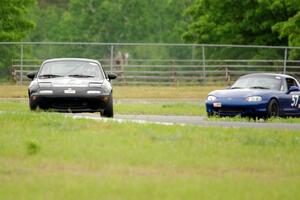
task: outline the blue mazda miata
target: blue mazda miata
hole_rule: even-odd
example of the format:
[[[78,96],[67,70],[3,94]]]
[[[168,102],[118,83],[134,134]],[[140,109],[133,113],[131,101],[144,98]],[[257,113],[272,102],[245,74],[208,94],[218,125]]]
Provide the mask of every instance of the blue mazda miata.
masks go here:
[[[263,118],[267,118],[281,116],[300,116],[300,86],[298,81],[294,78],[288,75],[267,73],[259,73],[255,74],[251,74],[240,77],[230,88],[223,90],[216,90],[209,93],[206,102],[206,109],[208,116],[218,115],[221,116],[237,116],[235,115],[254,117]]]

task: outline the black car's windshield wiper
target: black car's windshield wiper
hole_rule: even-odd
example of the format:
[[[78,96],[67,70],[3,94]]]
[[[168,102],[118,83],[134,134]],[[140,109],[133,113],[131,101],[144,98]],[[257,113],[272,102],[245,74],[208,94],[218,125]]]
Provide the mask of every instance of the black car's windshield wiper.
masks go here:
[[[260,86],[254,86],[250,87],[250,89],[269,89],[271,88]]]
[[[232,87],[229,89],[242,89],[242,87]]]
[[[72,74],[67,76],[72,77],[86,78],[90,78],[95,77],[90,75],[76,74]]]
[[[62,77],[61,75],[53,74],[41,74],[43,75],[39,75],[38,77],[43,78],[49,78]]]

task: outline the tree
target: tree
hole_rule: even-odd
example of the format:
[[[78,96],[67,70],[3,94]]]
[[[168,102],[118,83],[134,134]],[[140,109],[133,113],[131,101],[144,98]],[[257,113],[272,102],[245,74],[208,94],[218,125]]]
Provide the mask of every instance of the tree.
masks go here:
[[[28,9],[35,3],[35,0],[1,0],[0,3],[0,41],[18,41],[25,37],[29,30],[33,28],[35,24],[26,17]]]
[[[148,42],[167,43],[183,42],[181,36],[185,24],[182,20],[182,11],[189,5],[191,0],[169,0],[165,1],[157,0],[150,1],[140,0],[84,0],[70,0],[66,10],[65,7],[55,8],[55,4],[49,4],[50,1],[41,0],[43,6],[35,10],[33,18],[37,23],[37,26],[30,36],[30,40],[39,41],[59,41],[82,42],[109,42],[122,43],[127,42],[131,43],[138,42]],[[110,53],[110,49],[106,49],[95,46],[94,47],[80,48],[64,51],[64,56],[69,52],[73,54],[67,56],[87,56],[91,57],[103,55]],[[143,50],[144,54],[150,53],[149,51],[154,51],[149,49],[148,53]],[[116,52],[122,50],[114,48]],[[135,52],[142,52],[138,48]],[[47,16],[47,20],[45,20],[43,16]],[[154,52],[160,54],[163,52]]]
[[[291,17],[286,21],[277,23],[274,27],[273,25],[273,30],[279,32],[279,36],[280,38],[284,38],[287,37],[290,46],[300,46],[300,11],[299,11],[292,17]]]
[[[178,26],[179,22],[182,18],[182,12],[190,0],[171,0],[165,1],[155,0],[151,1],[139,0],[88,0],[84,1],[80,0],[70,0],[68,8],[64,15],[62,26],[65,31],[60,40],[69,41],[80,41],[103,42],[182,42],[181,36],[182,26]]]
[[[8,42],[13,41],[19,41],[25,37],[31,28],[32,29],[34,27],[34,23],[27,17],[28,10],[35,2],[35,0],[1,0],[0,3],[0,41]],[[0,62],[0,78],[7,76],[11,62],[11,60],[16,54],[17,49],[16,46],[8,45],[9,46],[1,45],[0,48],[1,61]]]
[[[198,0],[184,12],[189,20],[189,28],[183,35],[184,40],[189,42],[204,43],[248,44],[267,45],[291,45],[296,44],[291,41],[296,41],[299,36],[299,17],[297,17],[300,9],[300,4],[298,0],[222,0]]]
[[[39,7],[37,6],[33,8],[30,15],[32,20],[34,21],[36,25],[34,29],[30,31],[30,33],[27,38],[28,41],[38,42],[41,41],[55,41],[60,37],[61,31],[60,22],[63,16],[64,10],[64,9],[54,6],[50,5],[52,6],[47,6],[47,8]]]

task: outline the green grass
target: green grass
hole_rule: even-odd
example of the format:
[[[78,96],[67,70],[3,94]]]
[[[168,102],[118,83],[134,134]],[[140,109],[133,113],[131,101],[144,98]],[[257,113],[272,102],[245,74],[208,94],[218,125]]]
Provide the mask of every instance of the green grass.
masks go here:
[[[152,103],[148,104],[115,104],[115,109],[118,114],[135,114],[160,115],[193,115],[197,116],[202,115],[206,115],[206,112],[204,106],[199,104],[185,103],[187,104],[181,103],[170,104],[166,103]]]
[[[26,101],[24,100],[0,100],[0,111],[29,111],[29,106],[27,102],[27,99]]]
[[[300,199],[300,138],[299,131],[279,130],[273,129],[213,128],[189,126],[168,126],[149,124],[143,124],[106,122],[83,119],[73,119],[57,113],[29,112],[24,103],[7,103],[0,102],[0,109],[0,142],[0,199],[152,199],[223,199],[292,199]]]
[[[136,104],[116,103],[118,104],[114,104],[114,109],[117,114],[137,114],[160,115],[162,114],[167,115],[204,115],[206,114],[204,106],[191,103],[184,104],[182,103],[176,103],[174,104],[162,103],[163,104],[157,103],[144,104],[146,103],[139,104]],[[25,111],[29,110],[28,106],[27,101],[13,100],[0,100],[0,110]]]
[[[234,117],[223,117],[213,116],[215,117],[210,117],[206,119],[209,121],[217,121],[234,122],[260,122],[277,123],[300,123],[300,118],[294,117],[285,117],[287,118],[280,117],[274,118],[270,118],[266,120],[262,119],[256,119],[245,117],[236,116]]]
[[[129,103],[118,103],[114,104],[115,114],[132,114],[155,115],[176,115],[197,116],[206,116],[205,106],[203,105],[192,103],[144,103],[135,104]],[[0,110],[19,111],[28,111],[27,101],[23,100],[22,101],[18,100],[0,100]],[[238,117],[215,117],[207,118],[208,121],[216,121],[245,122],[253,122],[254,120],[246,118],[242,118],[237,116]],[[300,118],[274,118],[267,121],[273,123],[277,122],[288,123],[300,123]]]

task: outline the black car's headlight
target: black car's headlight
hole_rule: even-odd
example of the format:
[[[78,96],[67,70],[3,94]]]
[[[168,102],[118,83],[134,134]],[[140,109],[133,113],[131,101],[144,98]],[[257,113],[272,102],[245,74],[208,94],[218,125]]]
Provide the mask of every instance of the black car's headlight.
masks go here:
[[[101,91],[97,90],[89,90],[88,89],[87,94],[101,94]]]
[[[215,101],[217,98],[215,96],[211,95],[210,94],[207,98],[207,101]]]
[[[50,82],[40,82],[38,83],[39,87],[43,88],[48,87],[46,88],[51,87],[52,87],[52,83]]]
[[[102,87],[102,84],[104,83],[100,82],[90,82],[89,85],[89,87],[96,88]]]
[[[251,102],[257,102],[262,101],[262,97],[260,96],[250,96],[246,98],[246,101]]]
[[[40,89],[39,94],[53,94],[53,90],[41,90]]]

